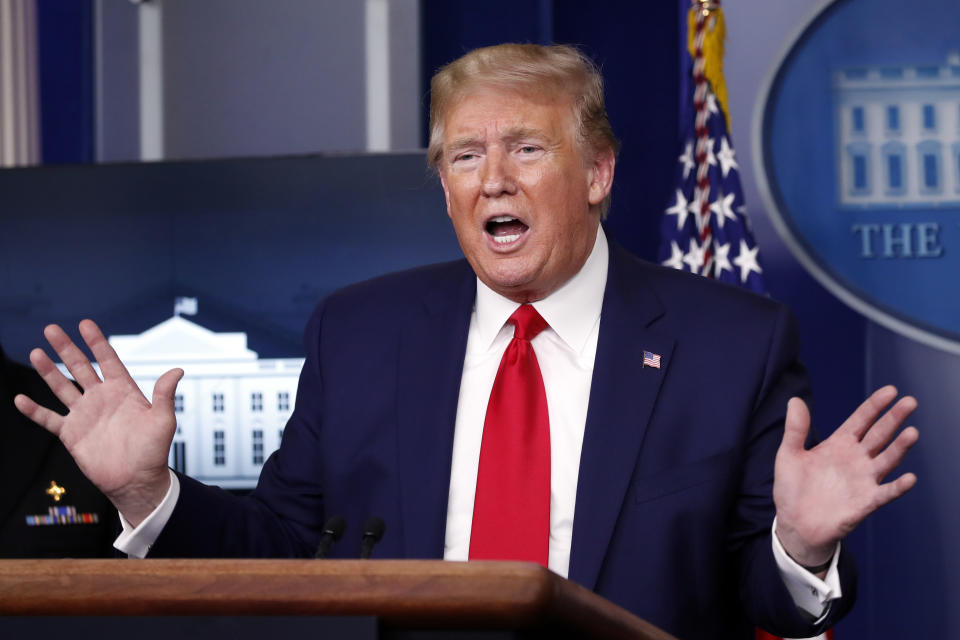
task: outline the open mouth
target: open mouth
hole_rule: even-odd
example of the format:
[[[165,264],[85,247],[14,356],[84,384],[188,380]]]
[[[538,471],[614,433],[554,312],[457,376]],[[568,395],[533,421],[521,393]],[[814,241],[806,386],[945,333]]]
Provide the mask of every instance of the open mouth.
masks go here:
[[[485,230],[497,244],[505,245],[517,241],[528,230],[528,226],[518,219],[511,216],[498,216],[489,220],[485,226]]]

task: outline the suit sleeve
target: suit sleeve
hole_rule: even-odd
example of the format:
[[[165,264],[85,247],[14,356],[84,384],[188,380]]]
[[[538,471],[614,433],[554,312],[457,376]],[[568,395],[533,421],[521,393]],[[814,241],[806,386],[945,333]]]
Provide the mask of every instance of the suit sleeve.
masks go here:
[[[762,385],[752,412],[746,448],[740,498],[735,511],[728,543],[739,571],[740,600],[750,619],[763,628],[784,637],[808,637],[817,635],[831,626],[851,608],[856,596],[856,569],[852,558],[843,544],[838,564],[843,598],[832,602],[825,618],[818,624],[806,613],[797,608],[785,586],[773,555],[770,527],[774,510],[772,499],[774,459],[782,437],[787,403],[790,397],[799,396],[809,403],[810,391],[806,372],[798,358],[799,342],[795,322],[786,307],[778,307],[778,314],[769,338],[766,365]]]

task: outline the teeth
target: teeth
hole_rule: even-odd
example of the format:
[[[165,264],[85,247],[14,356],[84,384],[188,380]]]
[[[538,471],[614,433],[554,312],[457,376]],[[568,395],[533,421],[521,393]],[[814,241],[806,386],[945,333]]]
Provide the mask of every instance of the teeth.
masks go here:
[[[499,223],[510,222],[516,220],[516,218],[509,216],[497,216],[490,221],[492,222]]]
[[[497,243],[502,244],[506,244],[514,241],[520,238],[522,234],[510,234],[512,235],[498,236],[493,236],[493,238]]]

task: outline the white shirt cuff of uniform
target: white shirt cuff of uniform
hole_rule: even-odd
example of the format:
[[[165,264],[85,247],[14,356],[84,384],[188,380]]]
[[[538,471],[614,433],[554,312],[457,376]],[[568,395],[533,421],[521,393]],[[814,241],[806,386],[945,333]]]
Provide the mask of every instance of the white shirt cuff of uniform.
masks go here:
[[[840,543],[838,542],[826,575],[822,580],[799,565],[785,551],[776,535],[776,518],[771,531],[774,557],[780,571],[783,580],[797,607],[814,617],[818,624],[828,612],[830,602],[842,596],[837,566],[839,557]]]
[[[123,515],[119,514],[120,519],[123,530],[114,543],[115,548],[133,558],[145,558],[151,547],[158,537],[171,516],[178,499],[180,486],[176,475],[171,469],[170,474],[170,486],[163,500],[137,527],[132,526]]]

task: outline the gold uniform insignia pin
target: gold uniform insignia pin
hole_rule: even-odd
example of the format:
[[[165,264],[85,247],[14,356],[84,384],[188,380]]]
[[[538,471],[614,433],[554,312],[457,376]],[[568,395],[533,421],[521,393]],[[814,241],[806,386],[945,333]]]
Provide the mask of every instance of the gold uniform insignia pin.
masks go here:
[[[56,481],[51,480],[50,485],[44,492],[51,497],[55,503],[61,500],[62,496],[66,494],[66,490],[64,487],[57,485]]]

